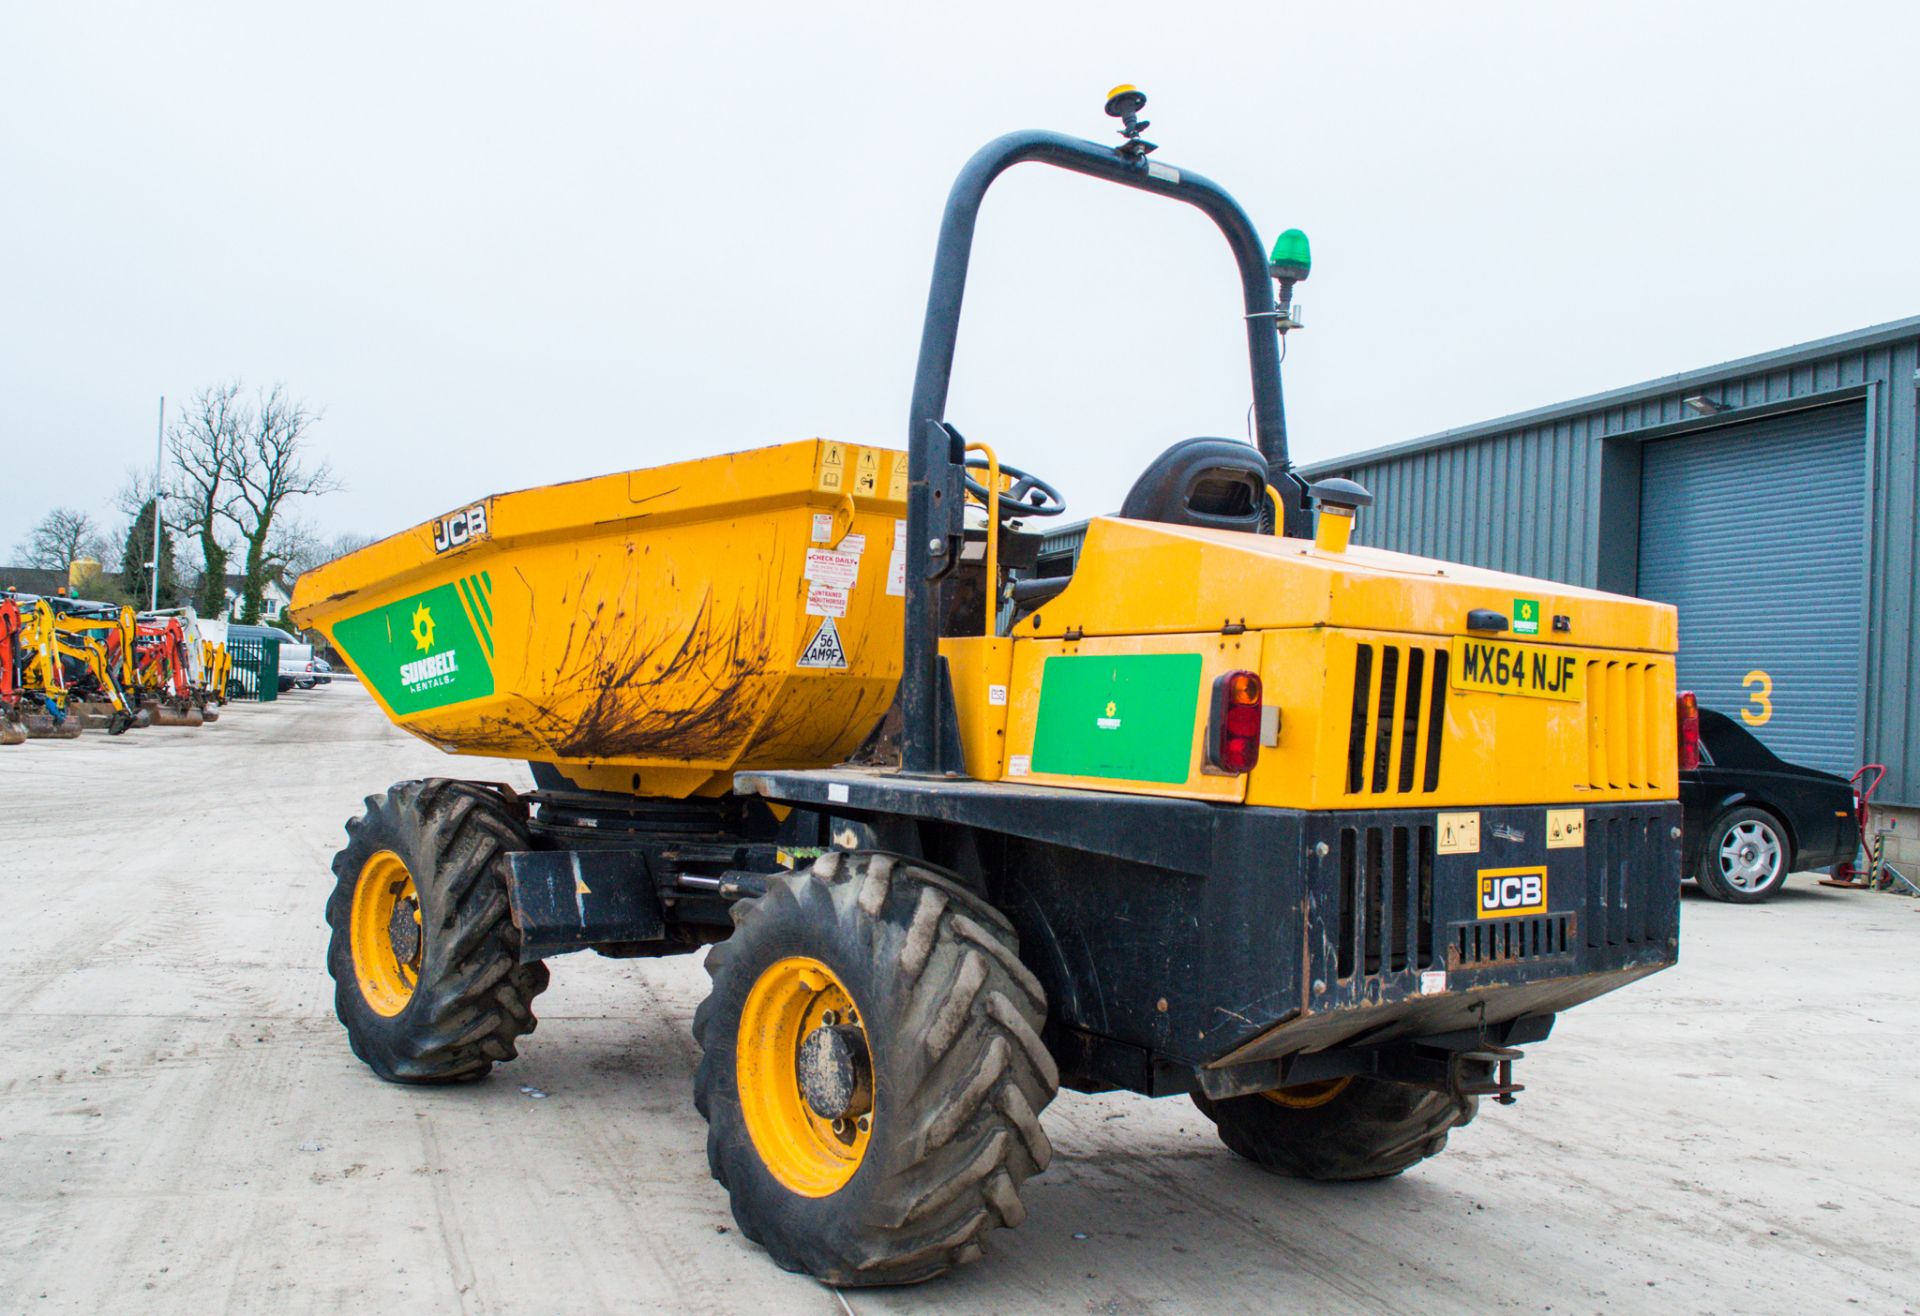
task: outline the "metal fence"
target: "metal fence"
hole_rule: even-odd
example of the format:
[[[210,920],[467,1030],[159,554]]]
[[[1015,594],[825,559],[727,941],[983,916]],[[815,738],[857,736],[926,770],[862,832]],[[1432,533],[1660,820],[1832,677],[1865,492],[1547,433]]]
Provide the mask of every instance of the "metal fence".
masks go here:
[[[226,643],[232,660],[227,692],[229,700],[272,701],[278,698],[279,640],[230,636]]]

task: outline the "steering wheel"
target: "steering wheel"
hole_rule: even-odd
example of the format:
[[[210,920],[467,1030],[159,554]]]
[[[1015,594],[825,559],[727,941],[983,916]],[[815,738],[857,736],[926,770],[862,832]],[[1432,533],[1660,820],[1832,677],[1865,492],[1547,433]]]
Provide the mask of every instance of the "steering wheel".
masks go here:
[[[1035,476],[1002,462],[998,467],[1000,475],[1012,478],[1014,482],[1009,488],[993,497],[983,483],[970,474],[964,475],[965,488],[983,505],[994,505],[1001,520],[1017,516],[1050,517],[1062,514],[1066,509],[1064,498],[1048,483]],[[989,470],[988,460],[983,456],[968,456],[963,464],[967,472]]]

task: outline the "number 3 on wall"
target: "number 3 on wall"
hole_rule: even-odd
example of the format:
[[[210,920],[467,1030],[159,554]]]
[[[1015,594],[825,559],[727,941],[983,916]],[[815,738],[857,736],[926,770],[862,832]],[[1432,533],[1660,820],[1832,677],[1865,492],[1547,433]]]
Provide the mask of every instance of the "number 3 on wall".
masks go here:
[[[1761,726],[1769,722],[1773,711],[1770,697],[1774,686],[1770,674],[1763,670],[1756,669],[1748,673],[1741,684],[1749,689],[1749,706],[1740,710],[1741,719],[1750,726]]]

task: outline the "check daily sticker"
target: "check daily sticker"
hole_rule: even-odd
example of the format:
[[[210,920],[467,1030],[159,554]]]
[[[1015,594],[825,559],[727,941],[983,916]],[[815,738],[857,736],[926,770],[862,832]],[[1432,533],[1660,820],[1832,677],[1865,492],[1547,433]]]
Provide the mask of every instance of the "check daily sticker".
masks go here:
[[[828,549],[807,549],[803,579],[813,583],[849,589],[856,585],[860,558],[860,554]]]

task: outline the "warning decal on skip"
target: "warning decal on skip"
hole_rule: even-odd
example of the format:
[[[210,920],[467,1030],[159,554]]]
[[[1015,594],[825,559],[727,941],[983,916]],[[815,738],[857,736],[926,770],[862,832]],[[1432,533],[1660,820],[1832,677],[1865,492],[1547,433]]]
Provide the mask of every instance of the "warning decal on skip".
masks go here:
[[[846,669],[848,665],[841,639],[832,617],[826,617],[806,646],[797,661],[796,666],[803,668]]]

